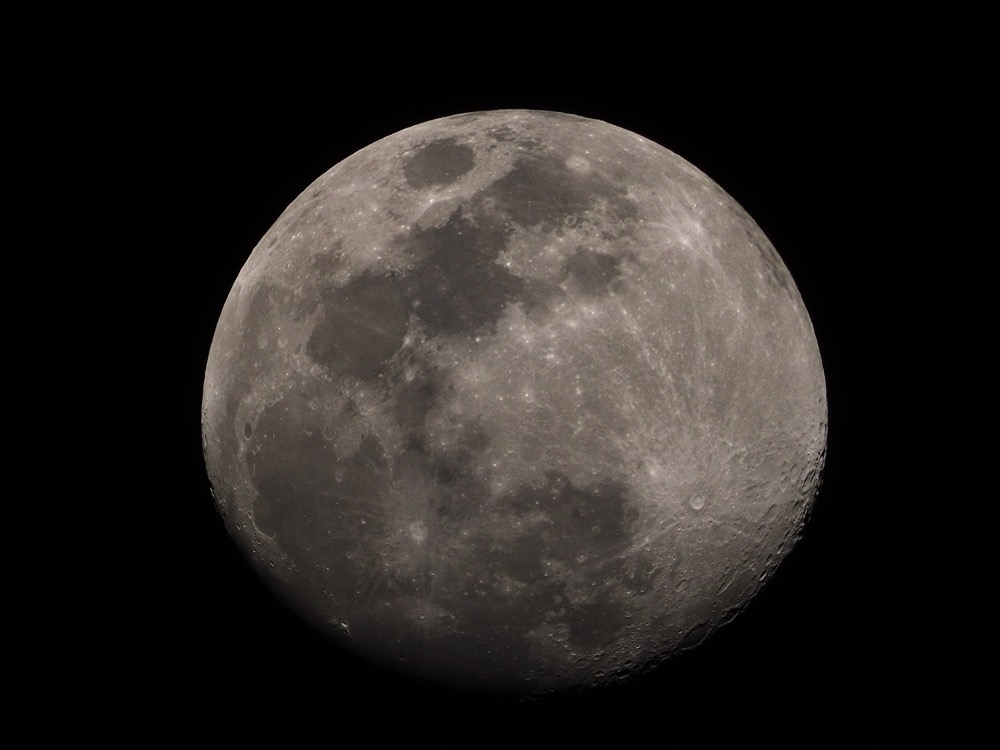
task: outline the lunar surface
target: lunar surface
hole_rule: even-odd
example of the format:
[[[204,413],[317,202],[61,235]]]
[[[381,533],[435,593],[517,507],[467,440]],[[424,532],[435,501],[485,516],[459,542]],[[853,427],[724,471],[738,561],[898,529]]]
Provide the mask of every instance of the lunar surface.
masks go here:
[[[698,643],[739,613],[795,543],[817,490],[825,455],[827,412],[824,372],[811,323],[789,271],[751,217],[711,179],[674,153],[632,132],[592,119],[551,112],[507,110],[457,115],[410,127],[357,152],[322,175],[287,208],[249,256],[223,308],[207,363],[202,416],[204,454],[217,503],[230,533],[268,584],[306,620],[370,661],[459,688],[529,694],[602,684],[653,666]]]

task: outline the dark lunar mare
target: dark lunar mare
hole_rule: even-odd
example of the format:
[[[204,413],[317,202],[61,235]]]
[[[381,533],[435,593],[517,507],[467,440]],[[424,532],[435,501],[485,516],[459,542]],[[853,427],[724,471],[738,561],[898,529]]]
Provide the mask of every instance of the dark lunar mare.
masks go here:
[[[398,282],[398,289],[408,312],[416,316],[426,327],[428,336],[457,334],[484,329],[489,333],[509,302],[518,298],[524,286],[523,282],[495,261],[506,245],[510,233],[494,218],[477,214],[470,219],[459,205],[442,227],[418,228],[396,239],[412,262],[413,268],[402,274]]]

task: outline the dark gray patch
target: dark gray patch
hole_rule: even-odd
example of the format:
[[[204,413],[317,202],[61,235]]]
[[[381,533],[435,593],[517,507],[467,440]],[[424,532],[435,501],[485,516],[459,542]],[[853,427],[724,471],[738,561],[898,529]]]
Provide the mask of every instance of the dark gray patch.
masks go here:
[[[476,421],[470,422],[463,425],[463,443],[470,451],[477,452],[482,452],[489,444],[490,440],[488,435],[478,419]]]
[[[474,150],[470,146],[457,143],[455,138],[446,138],[430,142],[423,146],[404,163],[403,170],[407,183],[414,188],[439,187],[450,184],[473,169],[475,162]]]
[[[427,414],[437,401],[437,396],[440,390],[440,383],[432,380],[420,378],[408,383],[399,390],[397,396],[392,400],[398,421],[408,434],[416,432],[422,427]]]
[[[582,175],[567,169],[564,158],[549,154],[526,154],[516,161],[511,171],[482,191],[483,198],[495,200],[511,219],[515,223],[525,227],[539,227],[552,231],[595,207],[600,200],[607,201],[610,216],[621,223],[632,223],[638,218],[638,208],[634,202],[627,198],[625,190],[607,181],[597,173]],[[620,227],[605,229],[612,236],[621,236]]]
[[[527,227],[542,225],[548,228],[554,228],[568,217],[586,211],[594,205],[595,196],[586,190],[578,177],[567,170],[561,159],[549,156],[537,156],[518,159],[511,171],[484,190],[484,197],[495,200],[515,223]]]
[[[329,243],[324,251],[314,253],[309,256],[307,276],[311,280],[318,282],[324,286],[328,284],[328,280],[332,278],[344,265],[343,239],[337,238]]]
[[[389,279],[375,278],[366,275],[351,282],[343,288],[325,291],[322,307],[323,317],[315,326],[308,341],[307,351],[314,361],[334,373],[366,379],[376,378],[383,373],[388,362],[401,347],[408,324],[408,318],[395,285]]]
[[[440,460],[435,460],[432,465],[432,472],[435,479],[439,483],[445,485],[449,485],[457,481],[460,475],[456,468],[447,462]],[[447,508],[439,508],[439,515],[447,515],[449,511]]]
[[[569,642],[580,648],[590,649],[609,644],[618,639],[621,631],[628,623],[624,607],[607,596],[594,601],[575,605],[570,610],[567,622],[570,628]]]
[[[581,245],[562,265],[562,280],[572,285],[575,289],[588,296],[604,295],[617,286],[621,272],[619,268],[620,259],[610,254],[599,252]]]
[[[416,436],[422,428],[427,414],[439,400],[443,387],[443,382],[439,374],[432,370],[424,370],[417,373],[411,380],[401,379],[393,390],[392,402],[397,421],[408,436]]]
[[[518,489],[509,502],[517,509],[544,511],[549,521],[549,528],[545,533],[550,555],[573,561],[581,554],[588,558],[606,553],[629,541],[628,487],[616,481],[606,479],[594,487],[578,487],[564,475],[548,471],[545,484],[541,487],[524,486]]]
[[[565,291],[556,283],[531,279],[524,279],[523,288],[518,300],[524,313],[533,320],[540,321],[542,317],[551,313],[553,307],[565,298]]]
[[[485,328],[492,329],[508,303],[517,298],[524,283],[494,261],[507,243],[508,233],[503,227],[486,219],[476,223],[465,217],[460,206],[442,226],[416,229],[396,240],[414,260],[414,268],[396,282],[407,310],[418,318],[428,327],[428,335],[466,333]]]
[[[436,457],[433,463],[434,475],[442,482],[460,482],[470,498],[484,495],[488,491],[480,485],[471,468],[475,463],[475,457],[489,445],[490,438],[478,422],[465,423],[458,449],[444,456]]]
[[[505,544],[494,544],[490,550],[488,556],[495,568],[496,573],[522,583],[528,583],[534,585],[544,577],[545,571],[544,558],[546,554],[546,543],[539,535],[529,533],[515,538]],[[534,596],[533,590],[527,590],[526,596],[530,597]]]
[[[255,525],[264,533],[274,538],[298,571],[293,593],[307,608],[333,592],[346,597],[351,595],[359,580],[367,579],[361,561],[364,550],[372,545],[369,536],[380,534],[384,527],[382,509],[388,489],[386,481],[389,466],[379,443],[371,437],[364,437],[351,457],[338,456],[331,443],[324,439],[320,430],[309,430],[312,414],[304,397],[292,394],[265,409],[260,415],[253,438],[248,445],[247,457],[257,494],[253,506]]]

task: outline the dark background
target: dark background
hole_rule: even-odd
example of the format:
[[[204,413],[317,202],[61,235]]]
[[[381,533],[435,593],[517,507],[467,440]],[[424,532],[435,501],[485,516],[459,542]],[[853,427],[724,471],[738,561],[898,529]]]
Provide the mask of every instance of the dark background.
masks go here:
[[[104,278],[86,292],[102,336],[90,345],[98,428],[87,434],[88,480],[102,487],[98,509],[71,517],[72,554],[61,652],[39,667],[44,684],[81,732],[338,743],[398,736],[445,746],[570,741],[697,740],[710,747],[735,739],[809,747],[853,740],[872,747],[935,731],[963,732],[976,717],[974,704],[958,710],[951,663],[974,669],[977,661],[957,654],[974,635],[957,556],[956,514],[972,525],[965,478],[977,455],[965,446],[963,397],[976,388],[966,331],[990,282],[966,236],[977,219],[968,150],[983,93],[965,72],[976,57],[946,58],[918,41],[888,51],[879,35],[816,48],[808,35],[766,56],[752,43],[723,58],[713,38],[694,45],[697,54],[599,26],[586,38],[495,34],[465,38],[459,52],[442,39],[404,34],[406,45],[339,27],[335,43],[279,55],[256,37],[234,54],[214,54],[221,31],[151,45],[142,37],[64,73],[78,125],[68,149],[101,184],[92,186],[87,242],[99,247]],[[526,702],[449,692],[381,672],[337,651],[283,609],[246,566],[215,510],[201,454],[200,399],[205,364],[220,309],[248,253],[286,206],[321,173],[372,141],[429,118],[498,107],[548,109],[601,119],[637,132],[683,156],[714,179],[755,218],[788,266],[811,316],[826,369],[830,437],[824,482],[802,540],[746,613],[695,650],[630,683],[588,694]]]

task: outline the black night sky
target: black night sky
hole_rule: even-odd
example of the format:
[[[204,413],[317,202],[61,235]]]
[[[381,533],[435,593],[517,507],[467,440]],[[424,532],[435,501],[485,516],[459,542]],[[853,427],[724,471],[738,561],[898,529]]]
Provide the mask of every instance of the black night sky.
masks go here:
[[[962,731],[966,718],[946,707],[946,669],[965,637],[950,622],[961,603],[959,587],[946,582],[959,564],[950,551],[959,545],[947,509],[967,503],[960,466],[976,459],[964,446],[955,373],[969,361],[962,332],[988,282],[962,234],[976,220],[967,182],[966,127],[974,125],[972,83],[915,45],[885,62],[872,40],[859,39],[850,55],[837,47],[816,52],[806,41],[757,63],[716,58],[709,69],[685,73],[684,59],[620,40],[611,59],[569,41],[552,50],[526,37],[512,54],[499,44],[371,46],[365,66],[346,48],[275,63],[249,44],[237,54],[214,56],[206,39],[201,60],[165,44],[144,55],[142,42],[69,73],[75,105],[90,113],[70,149],[105,176],[95,207],[120,280],[92,298],[104,332],[94,364],[105,392],[98,401],[108,437],[93,446],[120,476],[99,512],[80,519],[70,579],[72,602],[65,656],[46,662],[46,680],[83,735],[287,740],[291,747],[398,736],[447,747],[536,742],[695,742],[711,747],[737,738],[793,746],[888,746],[933,727]],[[811,316],[827,373],[830,438],[824,482],[803,538],[763,592],[738,619],[695,650],[634,681],[590,694],[529,702],[456,694],[378,671],[334,649],[283,609],[244,563],[214,507],[200,449],[201,382],[218,313],[248,253],[286,206],[319,174],[376,139],[434,117],[498,107],[546,109],[598,118],[634,131],[680,154],[720,184],[761,226],[790,270]],[[129,207],[129,230],[107,238],[109,204]]]

